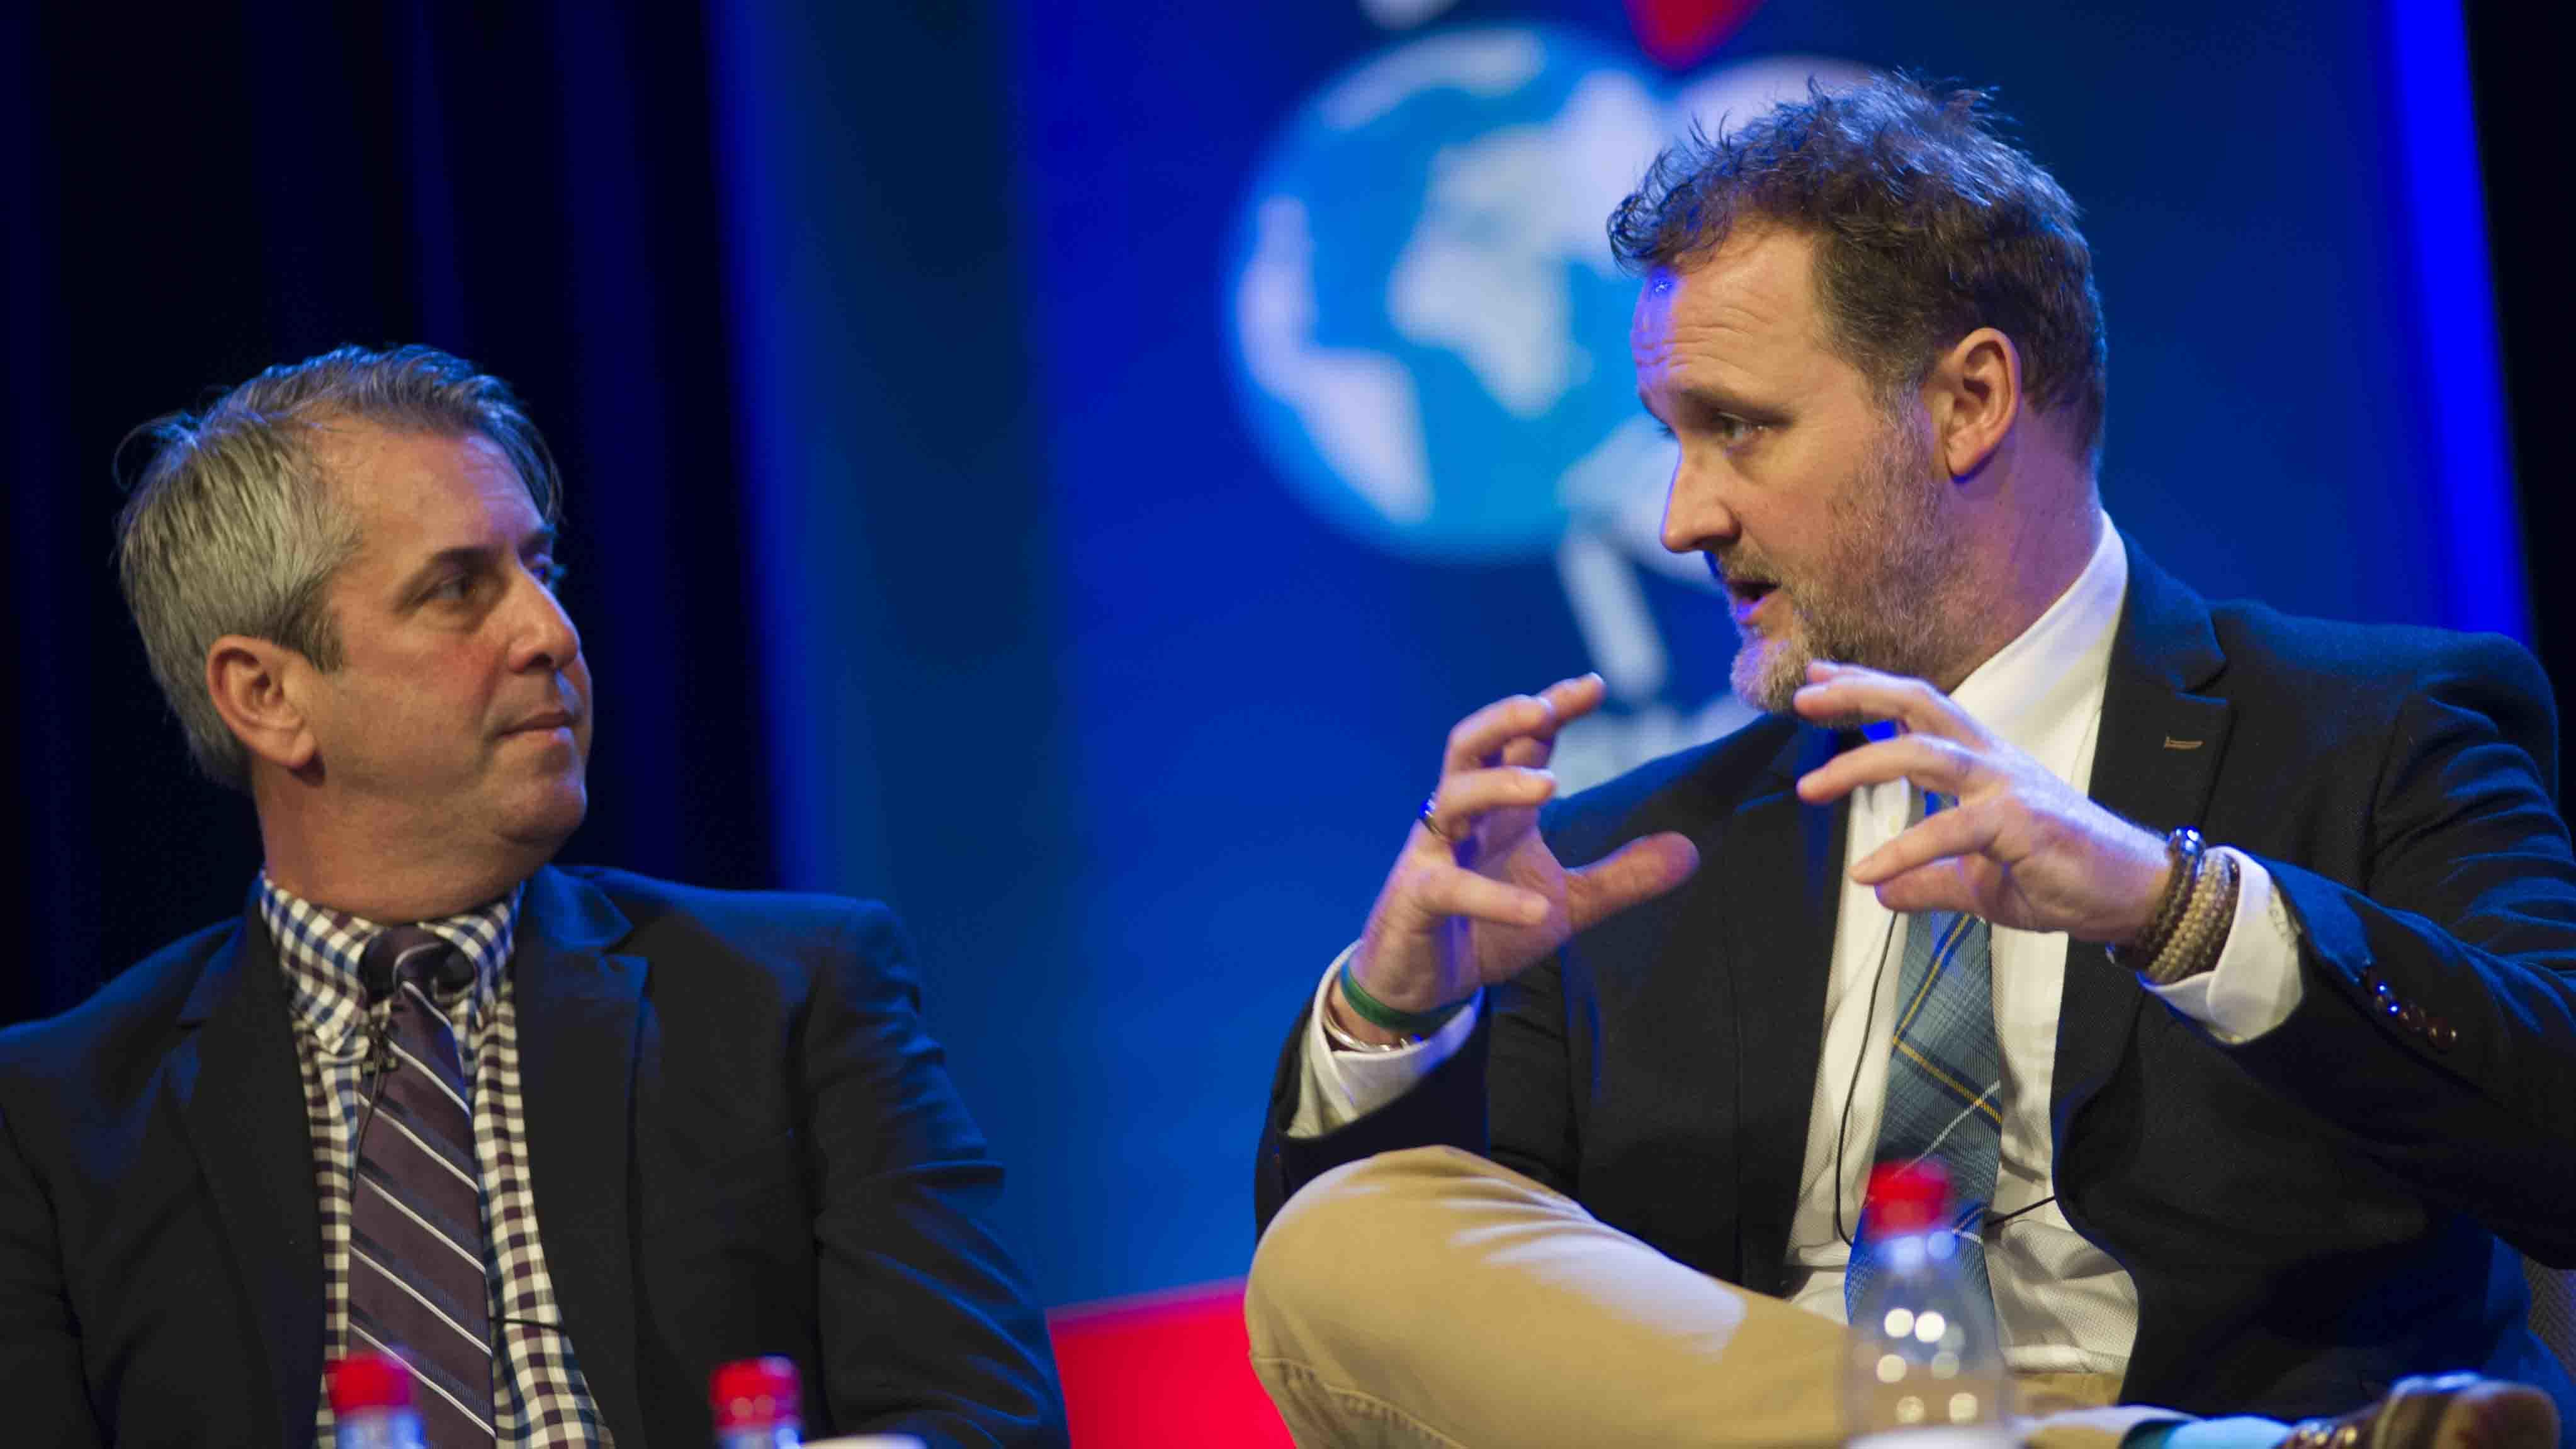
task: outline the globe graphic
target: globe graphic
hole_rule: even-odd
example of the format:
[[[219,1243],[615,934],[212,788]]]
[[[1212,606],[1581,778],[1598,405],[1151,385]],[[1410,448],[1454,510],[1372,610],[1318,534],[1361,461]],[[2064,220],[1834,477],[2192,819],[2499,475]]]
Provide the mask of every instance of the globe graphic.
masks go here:
[[[1387,550],[1431,560],[1492,561],[1546,554],[1560,537],[1587,462],[1616,461],[1636,479],[1635,453],[1655,451],[1634,399],[1625,336],[1636,284],[1613,263],[1604,223],[1667,136],[1667,107],[1622,57],[1572,30],[1535,26],[1463,30],[1421,38],[1335,76],[1289,119],[1248,189],[1233,247],[1229,314],[1237,383],[1260,445],[1283,479],[1323,516]],[[1649,455],[1643,485],[1660,483]]]
[[[1286,117],[1244,195],[1225,272],[1231,365],[1251,432],[1281,481],[1319,515],[1378,549],[1420,563],[1491,563],[1550,556],[1590,662],[1608,684],[1609,705],[1562,730],[1551,767],[1569,790],[1742,725],[1753,713],[1705,675],[1725,654],[1702,649],[1679,661],[1661,636],[1650,588],[1710,589],[1703,560],[1661,547],[1659,515],[1678,451],[1637,407],[1625,334],[1637,284],[1613,263],[1605,220],[1667,142],[1697,125],[1714,134],[1810,87],[1844,85],[1865,73],[1850,61],[1800,54],[1737,59],[1663,89],[1630,58],[1573,30],[1531,25],[1461,29],[1399,43],[1332,77]]]

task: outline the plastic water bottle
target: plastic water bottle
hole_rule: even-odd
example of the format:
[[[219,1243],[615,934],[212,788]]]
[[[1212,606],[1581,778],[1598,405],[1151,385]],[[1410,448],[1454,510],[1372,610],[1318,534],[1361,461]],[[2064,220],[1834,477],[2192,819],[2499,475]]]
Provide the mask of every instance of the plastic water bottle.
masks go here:
[[[1990,1296],[1962,1271],[1946,1172],[1934,1161],[1875,1168],[1867,1193],[1876,1271],[1852,1311],[1844,1388],[1847,1445],[1860,1449],[2009,1449],[2016,1441],[2010,1427],[2010,1388]]]
[[[421,1424],[413,1408],[412,1378],[407,1365],[394,1355],[364,1350],[344,1357],[332,1364],[328,1374],[328,1389],[335,1420],[335,1438],[338,1449],[424,1449]]]
[[[717,1367],[710,1379],[710,1397],[716,1449],[795,1449],[802,1444],[799,1377],[792,1361],[781,1356],[733,1361]]]

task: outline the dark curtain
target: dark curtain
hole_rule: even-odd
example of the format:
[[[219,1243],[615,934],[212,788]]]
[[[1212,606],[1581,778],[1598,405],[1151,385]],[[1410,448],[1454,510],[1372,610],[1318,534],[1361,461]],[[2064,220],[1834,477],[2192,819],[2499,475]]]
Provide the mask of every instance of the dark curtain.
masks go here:
[[[2576,572],[2560,561],[2576,531],[2576,501],[2570,491],[2576,456],[2566,419],[2567,389],[2576,376],[2568,361],[2568,339],[2576,324],[2562,181],[2569,124],[2555,97],[2564,84],[2564,47],[2536,42],[2530,10],[2498,0],[2469,0],[2467,15],[2487,217],[2523,544],[2533,604],[2533,646],[2557,688],[2562,722],[2576,703]],[[2563,809],[2569,798],[2563,738],[2560,795]]]
[[[248,802],[193,777],[113,585],[111,457],[127,429],[267,366],[347,343],[428,341],[512,380],[552,442],[569,480],[566,595],[598,678],[592,814],[566,854],[719,886],[768,884],[774,868],[725,337],[721,224],[702,19],[693,8],[398,0],[381,6],[264,0],[202,7],[12,7],[0,27],[0,299],[4,299],[10,692],[5,718],[13,869],[0,874],[18,965],[0,972],[0,1023],[60,1011],[155,945],[238,910],[260,855]]]

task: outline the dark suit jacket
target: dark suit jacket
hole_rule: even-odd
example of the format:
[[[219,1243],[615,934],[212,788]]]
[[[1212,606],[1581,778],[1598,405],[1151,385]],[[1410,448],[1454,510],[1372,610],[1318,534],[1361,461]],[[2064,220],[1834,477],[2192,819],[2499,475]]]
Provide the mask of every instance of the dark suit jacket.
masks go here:
[[[2066,1218],[2133,1275],[2140,1313],[2123,1399],[2199,1412],[2295,1416],[2354,1408],[2400,1374],[2466,1366],[2545,1385],[2576,1429],[2576,1387],[2528,1333],[2517,1249],[2556,1266],[2576,1265],[2576,862],[2554,806],[2555,728],[2546,684],[2527,654],[2503,639],[2294,620],[2255,605],[2209,606],[2132,550],[2091,783],[2097,801],[2158,833],[2187,823],[2264,861],[2302,932],[2303,1001],[2280,1028],[2234,1048],[2157,1002],[2089,945],[2070,946],[2052,1087],[2055,1181]],[[1374,1151],[1438,1141],[1470,1148],[1549,1184],[1685,1264],[1761,1292],[1779,1293],[1817,1069],[1846,810],[1802,806],[1791,783],[1837,748],[1832,734],[1772,717],[1561,803],[1542,818],[1561,859],[1587,861],[1638,835],[1676,829],[1695,840],[1704,863],[1683,889],[1599,925],[1500,991],[1472,1043],[1399,1101],[1323,1139],[1287,1140],[1301,1037],[1292,1033],[1256,1168],[1260,1221],[1317,1172]]]
[[[909,1431],[934,1444],[1062,1444],[1063,1412],[1043,1323],[989,1222],[1001,1181],[919,1021],[917,988],[890,912],[845,900],[698,891],[610,871],[543,869],[525,887],[512,962],[528,1147],[544,1256],[581,1370],[608,1428],[622,1446],[708,1444],[707,1375],[719,1361],[769,1352],[799,1363],[811,1432]],[[67,1015],[0,1033],[0,1416],[13,1443],[309,1445],[322,1360],[323,1289],[313,1159],[286,998],[270,938],[255,914],[167,946]]]

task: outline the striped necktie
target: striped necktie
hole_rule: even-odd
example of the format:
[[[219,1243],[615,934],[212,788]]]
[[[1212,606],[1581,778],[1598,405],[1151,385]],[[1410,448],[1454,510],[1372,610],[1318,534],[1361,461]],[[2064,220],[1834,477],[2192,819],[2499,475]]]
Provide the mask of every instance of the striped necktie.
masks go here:
[[[1982,1219],[1994,1194],[2000,1143],[2001,1060],[1993,1011],[1989,924],[1974,915],[1928,910],[1913,916],[1908,926],[1876,1161],[1910,1162],[1933,1158],[1947,1169],[1952,1190],[1960,1268],[1977,1292],[1992,1299],[1982,1247]],[[1858,1302],[1873,1271],[1873,1224],[1866,1208],[1857,1226],[1844,1288],[1847,1311]],[[1939,796],[1926,796],[1927,815],[1950,802]]]
[[[450,1024],[429,995],[434,986],[471,984],[473,966],[441,938],[420,927],[388,928],[367,946],[360,970],[374,1000],[390,999],[388,1027],[375,1069],[381,1075],[361,1128],[352,1204],[348,1307],[354,1348],[370,1346],[394,1352],[410,1364],[423,1390],[415,1396],[427,1442],[444,1448],[493,1444],[492,1358],[484,1223],[467,1084]]]

